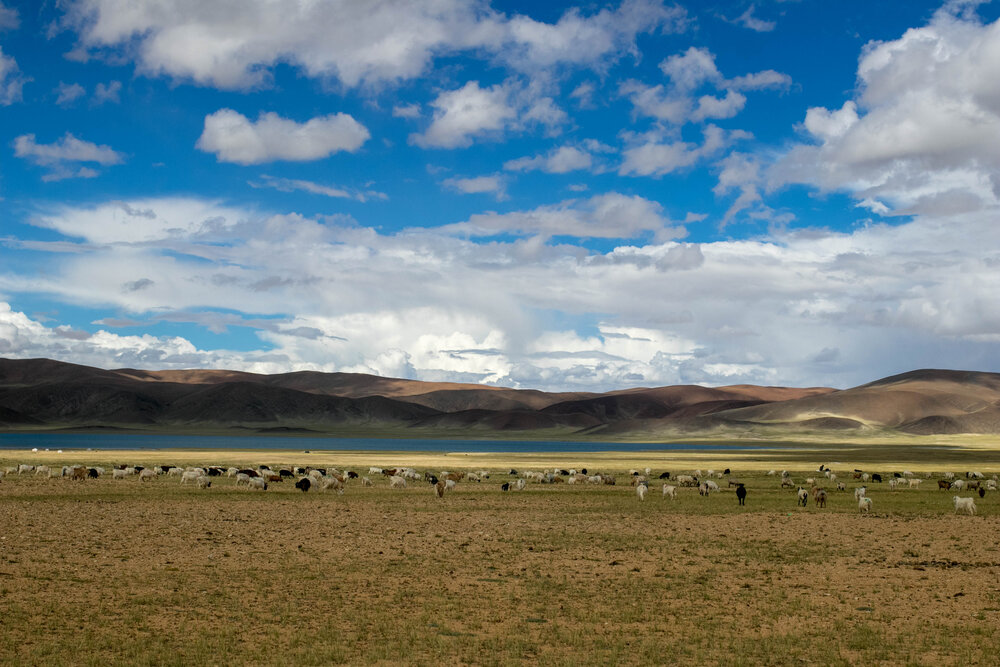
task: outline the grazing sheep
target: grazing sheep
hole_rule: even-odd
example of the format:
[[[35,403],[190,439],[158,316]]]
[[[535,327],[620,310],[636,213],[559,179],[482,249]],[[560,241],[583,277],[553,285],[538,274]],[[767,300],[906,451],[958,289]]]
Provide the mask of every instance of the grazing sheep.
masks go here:
[[[859,498],[859,512],[867,514],[869,513],[872,505],[872,500],[864,495],[863,497]]]
[[[781,488],[792,488],[796,486],[790,477],[783,477],[781,483]]]
[[[799,487],[797,490],[797,503],[803,507],[807,507],[808,496],[808,492],[805,488]]]
[[[692,487],[697,485],[697,479],[695,476],[687,475],[677,475],[675,481],[681,486],[688,486]]]
[[[666,471],[659,475],[658,479],[662,480],[665,479],[670,479],[670,473]]]
[[[268,485],[262,478],[258,477],[254,477],[252,478],[248,478],[247,485],[249,490],[254,490],[267,491]]]
[[[980,498],[984,498],[986,493],[986,489],[984,488],[979,488],[978,491]]]
[[[26,464],[20,464],[17,468],[17,474],[19,475],[23,473],[30,472],[34,471],[34,466]]]
[[[889,480],[888,485],[890,490],[895,490],[898,486],[899,480],[898,480],[894,478]]]
[[[339,495],[343,494],[345,486],[343,481],[339,478],[332,476],[325,477],[322,477],[319,483],[319,488],[322,492],[333,488]]]
[[[510,490],[511,486],[509,482],[506,482],[501,485],[501,491],[506,492]]]
[[[361,485],[364,487],[369,487],[373,486],[373,483],[371,479],[366,476],[361,478]]]
[[[181,476],[181,485],[185,484],[189,481],[196,481],[202,474],[201,472],[194,470],[183,472]]]
[[[845,491],[846,489],[846,484],[843,482],[837,482],[837,487],[838,491]]]
[[[710,492],[709,488],[705,482],[703,482],[698,486],[699,495],[704,496],[708,496]]]
[[[648,486],[644,483],[642,483],[636,486],[636,492],[637,496],[640,501],[644,501],[646,494],[648,490]]]
[[[950,486],[951,490],[962,490],[966,485],[966,481],[959,479],[953,482]]]
[[[983,473],[978,471],[971,471],[966,474],[967,478],[974,479],[982,479],[985,477]]]
[[[672,485],[663,484],[662,489],[662,493],[663,497],[669,497],[673,500],[676,500],[676,487]]]
[[[443,498],[445,493],[446,487],[446,482],[439,481],[432,487],[437,498]]]
[[[389,478],[390,488],[407,488],[406,479],[397,475],[391,475]]]
[[[910,478],[914,476],[913,472],[909,470],[904,470],[902,473],[903,477]]]
[[[244,473],[237,473],[235,479],[235,486],[239,486],[245,484],[249,485],[249,482],[252,478]]]
[[[953,496],[953,500],[956,514],[963,511],[970,515],[976,515],[976,506],[972,497],[966,498],[961,497],[957,496]]]
[[[924,480],[917,478],[911,478],[913,479],[909,479],[908,484],[909,488],[919,488],[920,483]]]
[[[308,492],[312,484],[311,478],[307,476],[302,477],[295,483],[295,487],[303,492]]]
[[[451,479],[444,480],[446,490],[452,490],[456,488],[457,484],[455,480]],[[518,480],[518,489],[520,490],[524,488],[524,483],[523,485],[524,480]]]
[[[827,499],[827,494],[825,490],[821,488],[815,490],[814,495],[814,501],[817,506],[821,508],[825,508]]]
[[[855,496],[856,500],[860,500],[862,498],[866,497],[867,490],[866,486],[862,486],[855,489]]]
[[[944,473],[944,478],[947,480],[954,480],[955,476],[956,475],[952,472],[948,472]]]
[[[375,475],[382,474],[382,469],[378,467],[370,467],[368,473],[369,471],[369,475]]]
[[[941,480],[938,480],[938,489],[940,490],[944,489],[945,490],[949,490],[951,486],[951,482],[945,479]]]
[[[736,491],[736,495],[740,506],[745,506],[745,499],[747,495],[747,491],[745,485],[741,482],[737,487]]]
[[[992,491],[996,491],[998,486],[998,482],[994,480],[991,479],[986,482],[986,489]]]
[[[127,471],[122,469],[114,469],[112,472],[112,478],[116,480],[121,479],[126,479],[128,475]]]
[[[861,481],[866,482],[870,481],[871,477],[868,473],[863,473],[861,476]]]
[[[81,481],[86,479],[89,475],[89,471],[86,467],[82,466],[74,466],[71,470],[70,479],[74,481]]]
[[[871,478],[873,482],[882,483],[883,480],[881,475],[876,473],[877,474],[872,474]]]
[[[199,489],[206,489],[211,487],[211,482],[209,476],[205,475],[197,477],[196,482]]]
[[[776,472],[773,468],[766,473],[767,476],[772,476],[776,475]]]
[[[514,489],[520,491],[524,490],[526,484],[524,479],[519,479],[515,482],[514,487]]]
[[[145,469],[140,471],[138,476],[141,483],[147,481],[157,478],[157,473],[152,469]]]
[[[966,488],[970,490],[979,489],[981,485],[979,481],[972,481],[966,483]]]
[[[805,483],[806,484],[810,486],[814,486],[815,484],[815,479],[811,477],[810,478],[806,478]]]

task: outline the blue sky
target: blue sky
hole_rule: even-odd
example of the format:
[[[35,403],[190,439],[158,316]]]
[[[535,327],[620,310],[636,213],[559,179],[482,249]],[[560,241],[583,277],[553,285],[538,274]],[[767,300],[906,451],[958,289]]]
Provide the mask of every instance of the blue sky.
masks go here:
[[[593,390],[684,383],[850,386],[915,367],[945,367],[1000,371],[1000,273],[1000,6],[994,3],[760,1],[676,4],[651,0],[571,4],[468,1],[328,2],[76,0],[38,3],[3,1],[0,11],[0,356],[47,357],[104,367],[178,368],[210,367],[272,372],[308,369],[540,388]]]

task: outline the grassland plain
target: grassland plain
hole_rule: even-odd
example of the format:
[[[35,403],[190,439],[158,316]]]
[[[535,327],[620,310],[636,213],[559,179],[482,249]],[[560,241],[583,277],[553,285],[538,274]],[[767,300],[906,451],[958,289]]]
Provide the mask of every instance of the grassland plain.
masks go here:
[[[624,473],[637,459],[632,454],[528,457],[393,454],[254,452],[161,452],[6,453],[0,465],[82,460],[92,464],[220,463],[364,466],[391,463],[453,469],[489,468],[495,473],[484,483],[464,482],[440,500],[422,482],[394,491],[380,478],[372,489],[351,485],[343,495],[298,492],[288,481],[261,493],[238,489],[225,477],[203,492],[165,476],[148,483],[104,477],[83,482],[11,474],[0,485],[0,664],[330,664],[334,663],[607,664],[617,663],[748,664],[996,664],[1000,648],[1000,545],[1000,494],[977,498],[979,516],[954,516],[950,491],[937,491],[933,476],[918,489],[893,490],[872,484],[873,514],[860,516],[852,493],[833,490],[827,509],[795,506],[795,495],[753,462],[731,465],[750,490],[746,508],[726,489],[702,499],[695,489],[682,489],[676,502],[662,497],[656,482],[645,502],[639,502]],[[521,493],[500,492],[510,464],[542,468],[548,460],[618,473],[619,486],[530,485]],[[644,457],[654,471],[683,472],[721,462],[673,453]],[[919,473],[968,470],[916,459],[905,466]],[[816,474],[802,463],[789,467],[798,483]],[[881,462],[862,466],[885,474],[904,466]],[[833,466],[844,478],[854,465],[854,461]],[[1000,466],[982,465],[989,475]]]

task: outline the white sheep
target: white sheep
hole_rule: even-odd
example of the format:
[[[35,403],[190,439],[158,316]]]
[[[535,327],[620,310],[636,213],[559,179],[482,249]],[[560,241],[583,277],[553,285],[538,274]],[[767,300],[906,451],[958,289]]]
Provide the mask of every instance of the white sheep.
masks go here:
[[[199,489],[206,489],[211,487],[211,481],[209,477],[205,475],[201,475],[196,478],[196,482]]]
[[[382,468],[376,467],[370,467],[369,470],[369,475],[378,475],[382,474]]]
[[[249,490],[254,490],[267,491],[267,484],[262,478],[256,477],[258,478],[248,478],[247,485]]]
[[[773,476],[777,473],[776,472],[773,468],[766,473],[766,476]]]
[[[976,506],[972,497],[966,498],[955,496],[954,495],[953,500],[956,514],[963,511],[970,515],[976,515]]]
[[[719,485],[715,482],[711,480],[706,480],[705,484],[709,491],[719,491],[720,489]]]
[[[804,488],[799,487],[797,491],[797,503],[804,507],[807,505],[808,499],[808,491]]]
[[[919,486],[923,480],[918,478],[913,478],[908,480],[908,484],[909,488],[919,488]]]
[[[526,484],[524,479],[518,479],[515,483],[513,488],[518,491],[524,490]]]
[[[866,497],[867,490],[866,486],[862,486],[855,489],[855,495],[856,501]]]
[[[35,467],[35,475],[43,474],[48,475],[49,471],[49,467],[44,465],[40,465]]]
[[[457,484],[453,479],[449,479],[445,481],[445,486],[446,490],[452,490],[456,488]],[[518,490],[523,490],[524,486],[524,480],[518,480],[518,484],[517,486]]]
[[[910,478],[914,476],[913,472],[909,470],[904,470],[902,473],[903,477]]]
[[[189,470],[183,472],[181,476],[181,485],[185,484],[189,481],[197,482],[198,478],[204,474],[196,470]]]
[[[320,483],[320,490],[325,491],[332,488],[341,496],[344,492],[344,483],[339,478],[331,476],[322,477]]]
[[[861,477],[862,481],[866,482],[870,481],[871,477],[868,473],[863,473]]]
[[[235,476],[239,473],[239,469],[235,467],[229,467],[226,471],[226,476],[230,478],[234,477]]]
[[[140,482],[144,482],[157,478],[157,473],[152,469],[146,468],[139,472],[138,478]]]
[[[369,477],[365,476],[361,478],[361,485],[364,487],[369,487],[373,486],[373,482],[372,481]]]
[[[640,501],[644,501],[646,494],[648,490],[648,486],[644,483],[641,483],[636,486],[636,492],[637,496]]]
[[[947,480],[954,480],[955,476],[956,475],[952,472],[948,472],[944,473],[944,478]]]
[[[997,491],[998,486],[998,482],[994,480],[990,479],[991,480],[987,480],[986,485],[987,490],[993,491]]]
[[[846,484],[843,482],[837,482],[837,489],[840,491],[845,491],[846,489]]]
[[[407,484],[406,479],[397,475],[394,475],[389,478],[390,488],[406,488]]]
[[[676,487],[668,484],[663,484],[662,491],[663,497],[669,497],[673,500],[676,500]]]
[[[966,481],[959,479],[952,482],[950,488],[953,490],[963,490],[966,485]]]
[[[17,474],[19,475],[23,473],[31,472],[35,469],[33,465],[24,464],[20,464],[17,469]]]
[[[859,512],[869,514],[872,504],[872,499],[865,496],[862,496],[859,500]]]
[[[248,485],[251,478],[250,476],[244,473],[240,473],[238,472],[235,477],[235,486],[240,486],[245,484]]]
[[[123,469],[114,469],[112,472],[112,478],[116,480],[119,479],[125,479],[128,475],[127,471]]]

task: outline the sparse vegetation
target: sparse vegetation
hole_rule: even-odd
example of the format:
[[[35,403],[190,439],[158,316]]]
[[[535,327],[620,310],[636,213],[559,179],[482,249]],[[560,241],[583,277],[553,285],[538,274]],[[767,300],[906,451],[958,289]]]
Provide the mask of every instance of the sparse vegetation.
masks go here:
[[[875,503],[871,516],[859,516],[852,492],[831,492],[827,510],[796,507],[794,495],[760,467],[733,467],[750,490],[745,508],[727,488],[702,499],[694,488],[681,489],[678,500],[660,499],[655,483],[646,502],[637,502],[620,461],[599,456],[578,462],[556,454],[562,463],[618,473],[618,486],[529,485],[525,492],[500,492],[508,467],[499,456],[426,461],[428,469],[490,468],[495,474],[481,484],[465,482],[439,500],[423,482],[392,491],[381,478],[373,489],[353,483],[344,495],[298,492],[289,481],[258,494],[238,489],[229,478],[216,479],[208,491],[180,485],[178,478],[68,481],[21,474],[0,482],[0,510],[4,519],[0,557],[0,663],[178,664],[236,662],[296,664],[457,661],[499,665],[538,662],[556,664],[663,663],[786,664],[799,661],[838,664],[991,662],[1000,646],[992,631],[1000,620],[994,581],[1000,569],[995,542],[1000,496],[986,494],[977,517],[954,516],[950,494],[928,488],[894,491],[868,484]],[[151,452],[113,455],[138,463],[224,462],[204,452]],[[304,455],[244,452],[242,462],[303,463]],[[339,465],[414,463],[396,455],[358,454]],[[800,482],[816,466],[790,468]],[[652,470],[691,471],[696,465],[665,466]]]

